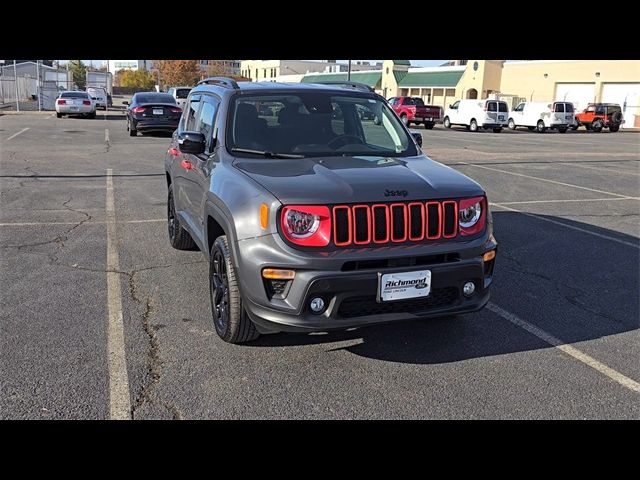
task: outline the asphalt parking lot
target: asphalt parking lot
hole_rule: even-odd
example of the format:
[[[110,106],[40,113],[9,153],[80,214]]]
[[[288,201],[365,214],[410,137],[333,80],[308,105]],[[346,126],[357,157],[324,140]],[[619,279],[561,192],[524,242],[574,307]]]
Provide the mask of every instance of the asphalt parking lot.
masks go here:
[[[486,188],[492,209],[499,249],[491,303],[481,312],[466,316],[381,326],[327,334],[283,334],[264,336],[250,345],[233,346],[219,340],[211,323],[207,281],[208,267],[201,253],[173,251],[168,242],[165,222],[166,196],[163,161],[169,139],[165,136],[128,137],[121,112],[99,113],[95,120],[26,114],[0,116],[0,278],[1,306],[0,365],[0,419],[109,419],[115,397],[130,399],[129,416],[136,419],[414,419],[636,419],[640,418],[640,282],[640,133],[579,132],[538,134],[525,131],[474,134],[461,129],[412,129],[423,133],[426,154],[477,180]],[[118,312],[122,314],[123,332],[108,330]],[[113,363],[126,362],[125,377],[114,378]],[[119,351],[112,338],[122,339],[125,351]]]

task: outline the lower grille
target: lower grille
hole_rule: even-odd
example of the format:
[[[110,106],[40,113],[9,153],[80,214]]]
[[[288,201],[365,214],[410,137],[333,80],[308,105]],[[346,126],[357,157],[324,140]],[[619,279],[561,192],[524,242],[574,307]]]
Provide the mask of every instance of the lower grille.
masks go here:
[[[453,305],[459,300],[459,290],[455,287],[440,288],[433,289],[428,297],[388,303],[378,303],[375,296],[360,296],[347,298],[340,305],[337,315],[341,318],[350,318],[363,316],[376,315],[395,313],[418,313],[427,312],[432,309],[440,308]]]

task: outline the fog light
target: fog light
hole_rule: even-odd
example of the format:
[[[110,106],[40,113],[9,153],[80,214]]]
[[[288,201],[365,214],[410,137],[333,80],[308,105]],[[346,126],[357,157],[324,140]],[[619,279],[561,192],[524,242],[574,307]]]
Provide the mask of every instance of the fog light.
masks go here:
[[[311,300],[310,304],[310,308],[313,313],[318,314],[323,312],[325,308],[325,304],[324,300],[320,297],[316,297]]]
[[[472,282],[468,282],[464,284],[463,289],[463,294],[468,297],[472,296],[475,290],[475,284]]]

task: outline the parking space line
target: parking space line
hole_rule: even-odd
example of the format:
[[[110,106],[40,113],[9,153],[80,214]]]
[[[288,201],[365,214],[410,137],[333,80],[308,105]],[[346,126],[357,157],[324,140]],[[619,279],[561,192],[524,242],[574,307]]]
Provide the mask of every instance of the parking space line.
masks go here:
[[[640,249],[640,243],[632,243],[613,237],[595,232],[554,220],[535,214],[523,211],[510,207],[506,206],[503,204],[493,202],[491,204],[507,210],[519,213],[523,215],[535,218],[539,220],[551,223],[581,232],[628,246]]]
[[[68,225],[77,225],[78,222],[8,222],[4,223],[0,223],[0,227],[16,227],[39,226]],[[151,223],[157,223],[166,222],[166,219],[162,218],[158,219],[130,220],[124,220],[116,221],[117,224],[128,224]],[[108,223],[103,221],[92,221],[90,220],[83,222],[83,225],[100,225]]]
[[[574,188],[605,194],[614,196],[627,198],[627,195],[620,194],[606,191],[594,189],[577,185],[547,179],[539,177],[532,176],[524,174],[512,172],[476,164],[472,164],[464,162],[461,162],[461,165],[465,165],[494,171],[522,177],[546,182],[564,186]]]
[[[618,383],[629,390],[640,393],[640,383],[630,378],[602,363],[578,349],[569,345],[538,327],[505,310],[492,302],[487,303],[487,309],[515,325],[525,330],[547,343],[558,349],[582,363],[590,367]]]
[[[117,419],[122,420],[131,419],[131,404],[126,360],[120,279],[119,275],[119,257],[117,247],[113,175],[112,169],[107,169],[106,183],[107,253],[107,292],[108,322],[107,345],[109,381],[109,411],[110,419]]]
[[[12,135],[5,140],[6,141],[8,141],[14,138],[28,130],[29,130],[29,127],[27,127]]]
[[[585,165],[579,162],[557,162],[562,165],[573,166],[593,170],[603,171],[611,173],[616,173],[625,175],[629,175],[640,174],[640,169],[636,172],[624,171],[613,169],[605,167],[597,167],[589,165]]]
[[[52,113],[49,117],[46,118],[54,118],[56,115],[56,113]]]
[[[492,205],[496,205],[500,206],[505,205],[531,204],[546,203],[572,203],[577,202],[612,201],[635,200],[640,200],[640,197],[617,197],[613,198],[609,197],[607,198],[579,199],[567,199],[545,200],[516,201],[510,202],[501,202],[498,204],[491,202]]]

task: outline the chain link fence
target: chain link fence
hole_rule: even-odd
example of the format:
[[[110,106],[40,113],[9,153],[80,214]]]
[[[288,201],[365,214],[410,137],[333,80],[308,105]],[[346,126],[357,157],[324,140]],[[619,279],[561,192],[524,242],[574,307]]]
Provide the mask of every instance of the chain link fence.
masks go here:
[[[40,110],[51,111],[55,110],[55,100],[61,91],[74,89],[72,74],[65,69],[54,68],[31,62],[26,62],[15,65],[5,65],[0,70],[0,109],[7,110],[36,111]]]

